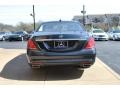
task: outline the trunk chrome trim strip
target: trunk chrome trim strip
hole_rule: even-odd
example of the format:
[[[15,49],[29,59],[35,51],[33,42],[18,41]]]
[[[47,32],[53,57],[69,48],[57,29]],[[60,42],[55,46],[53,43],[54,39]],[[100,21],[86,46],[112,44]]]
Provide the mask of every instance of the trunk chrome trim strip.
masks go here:
[[[35,39],[35,41],[51,41],[64,40],[88,40],[86,39]]]

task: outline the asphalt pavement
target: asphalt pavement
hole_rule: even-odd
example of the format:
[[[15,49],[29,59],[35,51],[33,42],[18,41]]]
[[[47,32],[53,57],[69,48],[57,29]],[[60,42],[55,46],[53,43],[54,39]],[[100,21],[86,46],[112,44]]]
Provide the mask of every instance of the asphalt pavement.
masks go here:
[[[0,41],[0,48],[9,49],[26,49],[27,43],[26,41],[10,41],[12,42],[6,41]]]
[[[99,59],[100,59],[111,68],[120,75],[120,41],[96,41],[97,56]]]

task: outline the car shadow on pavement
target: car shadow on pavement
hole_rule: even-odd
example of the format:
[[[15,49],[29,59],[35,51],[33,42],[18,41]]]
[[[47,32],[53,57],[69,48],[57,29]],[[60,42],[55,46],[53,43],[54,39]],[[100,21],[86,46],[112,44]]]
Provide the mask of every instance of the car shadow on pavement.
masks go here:
[[[22,54],[18,56],[9,61],[4,67],[0,73],[0,77],[7,79],[17,80],[21,80],[36,81],[42,81],[49,80],[47,81],[60,80],[67,80],[81,78],[83,74],[84,70],[80,70],[76,68],[64,66],[65,67],[58,66],[50,67],[46,67],[38,69],[33,69],[28,65],[26,55],[24,54]]]

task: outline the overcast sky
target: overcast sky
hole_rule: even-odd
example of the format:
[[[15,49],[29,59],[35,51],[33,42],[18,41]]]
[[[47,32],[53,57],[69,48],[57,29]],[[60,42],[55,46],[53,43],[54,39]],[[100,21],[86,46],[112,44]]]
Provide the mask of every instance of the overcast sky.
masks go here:
[[[42,21],[59,20],[59,19],[66,20],[70,20],[76,15],[82,15],[81,12],[83,4],[86,6],[86,14],[103,14],[110,13],[108,14],[115,13],[120,13],[120,5],[119,0],[5,0],[0,3],[0,23],[15,25],[19,23],[20,22],[25,22],[29,23],[33,22],[33,18],[30,15],[31,12],[32,14],[32,5],[35,4],[36,21]]]

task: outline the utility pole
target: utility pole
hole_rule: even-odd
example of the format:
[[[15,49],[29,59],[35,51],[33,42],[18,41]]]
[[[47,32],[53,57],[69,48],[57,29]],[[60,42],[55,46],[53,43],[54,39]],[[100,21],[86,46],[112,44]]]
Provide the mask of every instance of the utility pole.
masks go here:
[[[83,24],[85,27],[85,16],[86,12],[85,9],[85,5],[83,5],[83,10],[81,12],[83,15]]]
[[[29,15],[33,17],[34,27],[34,31],[36,29],[35,24],[35,8],[33,4],[33,13]]]

